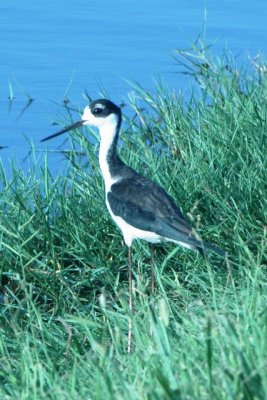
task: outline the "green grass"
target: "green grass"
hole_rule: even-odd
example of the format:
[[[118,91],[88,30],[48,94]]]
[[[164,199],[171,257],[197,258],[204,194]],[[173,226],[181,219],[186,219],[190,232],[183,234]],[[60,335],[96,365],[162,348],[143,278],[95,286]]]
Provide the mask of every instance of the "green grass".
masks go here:
[[[103,184],[98,165],[96,144],[78,132],[70,138],[71,149],[82,148],[87,158],[71,157],[67,173],[53,178],[49,172],[49,153],[45,158],[39,171],[35,164],[29,172],[24,172],[14,165],[11,177],[7,179],[4,168],[0,169],[1,186],[0,273],[2,277],[0,312],[0,399],[13,399],[226,399],[267,399],[267,372],[266,185],[267,78],[265,64],[237,68],[228,55],[218,60],[197,51],[193,54],[182,52],[185,70],[196,81],[192,95],[178,95],[159,83],[153,95],[136,85],[124,113],[134,117],[125,120],[120,152],[125,161],[145,175],[162,184],[181,206],[201,236],[229,251],[229,262],[211,253],[207,259],[185,249],[169,245],[156,249],[156,296],[149,295],[150,268],[148,246],[143,242],[136,242],[133,247],[134,279],[134,311],[132,316],[128,306],[127,255],[121,236],[105,209]],[[129,315],[133,322],[133,352],[127,353],[127,332]]]

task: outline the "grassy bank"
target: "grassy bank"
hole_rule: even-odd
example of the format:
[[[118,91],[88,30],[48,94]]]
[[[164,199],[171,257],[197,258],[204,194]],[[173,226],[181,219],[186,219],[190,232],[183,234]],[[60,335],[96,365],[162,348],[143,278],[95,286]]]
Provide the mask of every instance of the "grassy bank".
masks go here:
[[[196,83],[193,95],[179,95],[159,85],[153,95],[136,86],[123,113],[133,116],[124,121],[120,153],[126,162],[143,174],[162,184],[179,204],[203,238],[227,250],[229,254],[229,263],[214,254],[205,259],[190,251],[169,245],[156,249],[156,296],[149,295],[149,253],[146,243],[134,243],[134,276],[133,353],[126,353],[128,320],[127,254],[120,235],[105,209],[103,184],[97,161],[97,145],[77,131],[68,141],[73,150],[81,146],[87,157],[71,156],[67,175],[52,177],[49,172],[49,156],[44,159],[41,171],[23,172],[14,165],[11,179],[6,179],[4,168],[1,168],[0,271],[2,281],[0,311],[0,399],[181,399],[267,399],[266,228],[266,178],[267,78],[264,64],[238,69],[229,58],[218,60],[206,59],[199,53],[196,58],[184,53],[185,67]]]

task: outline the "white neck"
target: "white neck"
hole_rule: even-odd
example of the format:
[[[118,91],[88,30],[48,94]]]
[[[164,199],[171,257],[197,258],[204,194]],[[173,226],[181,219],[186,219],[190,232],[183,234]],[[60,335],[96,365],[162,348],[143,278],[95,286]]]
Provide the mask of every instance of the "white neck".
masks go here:
[[[116,133],[117,124],[117,120],[116,119],[116,123],[105,124],[101,126],[99,126],[99,132],[101,140],[100,143],[99,156],[99,160],[100,168],[104,179],[106,194],[110,189],[111,185],[117,181],[119,179],[116,177],[112,177],[110,171],[109,166],[107,160],[107,156],[110,148],[114,140]]]

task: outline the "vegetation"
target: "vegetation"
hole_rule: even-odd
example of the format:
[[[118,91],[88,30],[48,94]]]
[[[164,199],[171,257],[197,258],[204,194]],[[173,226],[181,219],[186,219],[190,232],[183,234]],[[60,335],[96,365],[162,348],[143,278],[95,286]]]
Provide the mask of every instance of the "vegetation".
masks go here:
[[[130,116],[124,122],[120,152],[126,162],[143,174],[162,184],[192,221],[199,235],[229,252],[228,261],[212,253],[206,259],[195,253],[174,245],[159,246],[156,253],[156,295],[150,296],[150,264],[147,243],[134,243],[134,311],[132,316],[128,307],[127,255],[120,233],[112,222],[104,205],[104,190],[97,159],[97,144],[86,131],[70,135],[69,165],[66,174],[53,177],[49,171],[49,155],[45,156],[41,170],[34,167],[28,173],[14,166],[11,178],[6,179],[5,170],[1,168],[1,212],[0,273],[2,282],[0,304],[0,399],[13,399],[219,399],[267,399],[267,362],[266,195],[267,74],[264,63],[256,63],[251,67],[236,67],[234,60],[225,54],[220,60],[205,56],[203,49],[194,53],[180,52],[179,65],[196,81],[192,95],[174,93],[159,83],[153,95],[137,85],[127,102],[131,106],[124,109],[124,114]],[[133,322],[133,352],[127,353],[127,333],[129,316]],[[85,158],[75,152],[81,149],[87,154]]]

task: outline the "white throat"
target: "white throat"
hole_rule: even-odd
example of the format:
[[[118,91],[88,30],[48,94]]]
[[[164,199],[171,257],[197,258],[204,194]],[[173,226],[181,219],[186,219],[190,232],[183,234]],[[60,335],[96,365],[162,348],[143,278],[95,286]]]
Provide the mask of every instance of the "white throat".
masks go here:
[[[109,167],[107,160],[107,156],[116,135],[116,132],[118,120],[116,115],[112,114],[105,119],[105,123],[101,124],[98,126],[100,137],[99,162],[101,171],[104,179],[105,185],[105,190],[107,194],[110,189],[111,185],[117,181],[118,177],[112,176]]]
[[[101,171],[104,179],[105,185],[105,190],[107,194],[110,189],[111,185],[116,182],[119,178],[112,176],[110,170],[107,160],[107,156],[110,149],[115,138],[117,130],[118,122],[118,116],[114,113],[111,114],[105,117],[97,117],[93,115],[88,105],[84,110],[82,118],[85,121],[83,125],[87,125],[97,127],[99,130],[100,138],[99,161]]]

